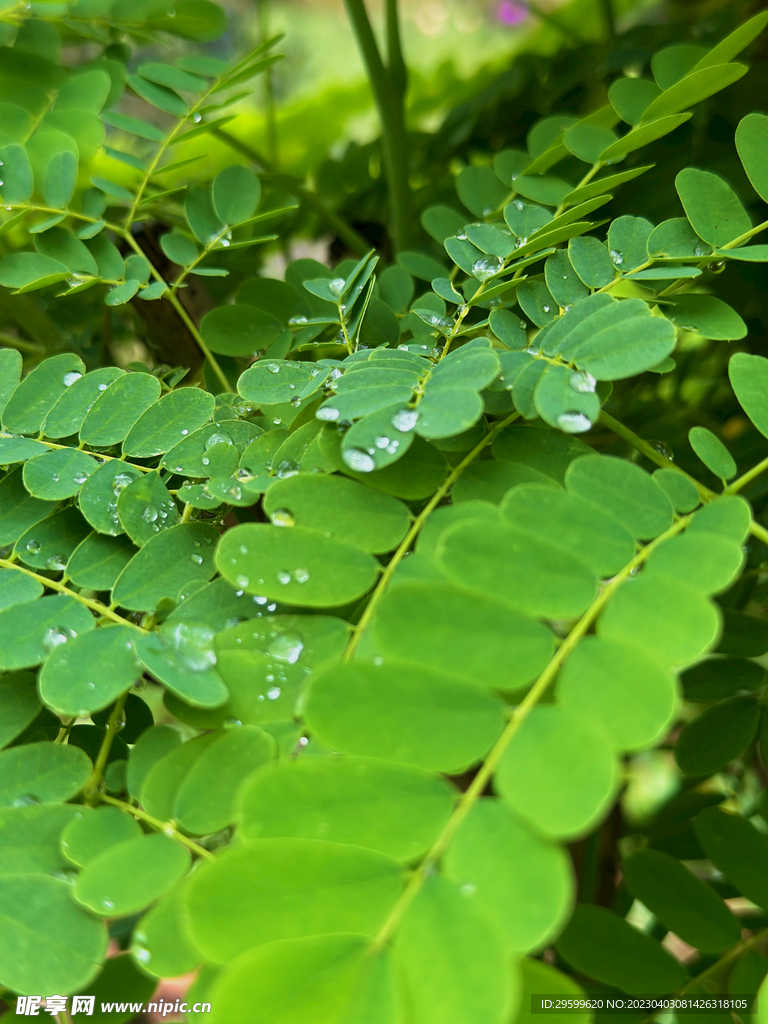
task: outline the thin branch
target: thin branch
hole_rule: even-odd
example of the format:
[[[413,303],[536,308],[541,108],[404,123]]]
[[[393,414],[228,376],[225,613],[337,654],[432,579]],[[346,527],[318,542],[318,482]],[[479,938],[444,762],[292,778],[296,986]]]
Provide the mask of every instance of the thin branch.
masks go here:
[[[96,600],[87,598],[68,587],[63,583],[50,579],[22,566],[14,561],[0,558],[0,568],[13,569],[36,580],[44,586],[72,598],[90,609],[100,616],[119,624],[129,626],[143,633],[148,631],[115,612],[110,608]]]
[[[514,413],[501,421],[497,422],[485,437],[451,471],[424,508],[416,518],[382,574],[359,621],[353,628],[343,659],[346,661],[352,658],[363,633],[369,624],[376,608],[384,593],[397,567],[407,554],[427,519],[463,472],[469,466],[503,429],[519,417],[519,413]]]
[[[656,547],[677,534],[687,525],[690,515],[679,519],[666,531],[638,552],[604,588],[570,632],[549,663],[518,706],[513,711],[509,722],[467,790],[463,795],[447,824],[406,886],[374,941],[374,948],[380,948],[390,941],[408,908],[450,844],[456,832],[490,781],[504,753],[526,718],[543,697],[567,657],[586,633],[617,589],[648,557]]]
[[[184,845],[199,857],[210,860],[216,859],[211,852],[187,837],[177,829],[172,822],[164,822],[148,814],[141,809],[126,802],[102,793],[97,793],[98,801],[119,808],[140,820],[145,822],[158,832],[162,832]]]
[[[87,803],[92,804],[98,797],[98,789],[103,779],[105,769],[114,738],[119,728],[124,711],[128,690],[117,699],[108,720],[106,731],[90,776],[83,788],[83,794]]]

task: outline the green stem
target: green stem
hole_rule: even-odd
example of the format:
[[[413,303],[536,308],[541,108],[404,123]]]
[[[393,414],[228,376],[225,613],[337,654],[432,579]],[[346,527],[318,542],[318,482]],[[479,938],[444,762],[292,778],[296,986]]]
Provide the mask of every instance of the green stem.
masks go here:
[[[221,128],[212,128],[210,134],[222,141],[231,148],[262,168],[267,172],[261,176],[265,183],[284,186],[294,194],[304,206],[309,209],[323,222],[348,246],[350,250],[360,256],[366,255],[370,250],[370,244],[336,213],[327,207],[317,195],[303,185],[300,180],[290,175],[274,173],[270,162],[252,147]]]
[[[743,242],[764,230],[768,229],[768,221],[764,221],[731,241],[722,246],[718,247],[723,250],[729,250],[739,246]]]
[[[725,487],[724,494],[733,494],[738,492],[754,479],[768,469],[768,458],[764,459],[751,469],[740,476],[730,484]]]
[[[408,84],[408,74],[403,55],[400,31],[398,7],[398,0],[386,0],[386,20],[387,56],[389,75],[394,87],[401,98],[405,96]]]
[[[112,456],[99,452],[96,457],[99,459],[122,462],[123,464],[143,473],[148,473],[156,471],[151,467],[138,465],[116,456]],[[56,450],[71,449],[72,445],[64,445],[38,438],[34,439],[49,449]],[[0,437],[11,437],[13,435],[0,431]],[[82,442],[80,447],[82,448]]]
[[[202,858],[211,860],[215,859],[211,852],[179,832],[171,822],[164,822],[148,814],[144,811],[126,802],[105,794],[97,793],[99,801],[119,808],[140,820],[145,822],[157,831],[167,835],[184,845],[194,853]]]
[[[757,932],[749,938],[738,943],[715,962],[699,974],[691,978],[680,988],[674,992],[669,994],[668,998],[673,998],[698,988],[702,981],[718,973],[737,959],[745,952],[752,948],[757,944],[768,937],[768,927]],[[652,1013],[641,1020],[640,1024],[648,1024],[655,1019],[657,1013]]]
[[[405,106],[399,69],[393,67],[394,75],[385,66],[378,48],[363,0],[344,0],[349,19],[358,42],[379,113],[382,129],[383,156],[389,187],[391,236],[395,251],[401,251],[408,246],[412,233],[411,197],[408,173],[408,151],[405,124]],[[389,0],[388,23],[397,15],[392,13],[393,0]]]
[[[119,624],[129,626],[143,633],[148,632],[136,624],[114,612],[107,606],[96,600],[87,598],[68,587],[63,583],[50,579],[20,565],[13,561],[0,558],[0,568],[13,569],[40,582],[44,587],[49,588],[74,599],[102,617],[107,618]]]
[[[170,303],[186,326],[203,354],[208,361],[215,375],[221,384],[224,391],[231,393],[235,390],[230,383],[213,354],[204,341],[197,327],[173,291],[169,289],[164,296]],[[146,259],[145,255],[129,230],[120,232],[122,236],[134,251]],[[150,262],[151,273],[155,280],[166,284],[163,277]]]
[[[612,0],[600,0],[600,5],[602,8],[609,42],[615,40],[617,35]]]
[[[602,410],[598,420],[660,467],[674,470],[688,479],[696,488],[703,500],[708,501],[718,496],[712,491],[683,470],[670,459],[658,451],[623,424]]]
[[[447,849],[458,829],[491,780],[501,758],[527,716],[543,697],[567,657],[587,632],[616,590],[647,558],[656,547],[677,534],[686,526],[690,517],[682,517],[666,531],[638,552],[604,588],[565,639],[549,663],[520,703],[513,711],[508,724],[470,785],[459,801],[450,819],[405,888],[374,941],[374,948],[380,948],[390,941],[409,906]]]
[[[121,719],[123,715],[128,692],[127,690],[117,700],[109,717],[105,734],[90,776],[82,791],[87,804],[94,803],[98,795],[98,789],[103,779],[105,769],[114,738],[119,728]]]
[[[264,73],[264,91],[266,118],[267,147],[271,164],[275,167],[279,167],[279,150],[275,103],[273,70],[270,66]],[[269,37],[268,27],[269,17],[269,0],[257,0],[259,33],[259,42],[262,46]]]
[[[41,345],[26,341],[6,333],[7,332],[0,332],[0,346],[15,348],[20,351],[28,353],[31,355],[45,355],[46,349]]]
[[[768,545],[768,530],[753,519],[750,524],[750,533],[764,543]]]
[[[463,472],[506,426],[518,418],[519,413],[514,413],[495,424],[488,434],[452,470],[424,508],[414,520],[406,535],[384,570],[359,621],[353,628],[343,659],[346,661],[352,658],[363,633],[372,619],[374,612],[386,589],[397,567],[406,555],[427,519]]]

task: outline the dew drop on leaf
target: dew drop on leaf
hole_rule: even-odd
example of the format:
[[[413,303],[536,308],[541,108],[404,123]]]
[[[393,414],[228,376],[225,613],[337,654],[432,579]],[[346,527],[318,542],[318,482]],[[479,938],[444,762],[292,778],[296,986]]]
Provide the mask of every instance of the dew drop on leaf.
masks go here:
[[[583,371],[578,371],[571,374],[569,381],[571,388],[578,393],[594,393],[596,388],[596,379],[590,374]]]
[[[568,411],[561,414],[557,417],[557,424],[560,429],[568,433],[580,433],[589,430],[592,426],[592,421],[584,413],[576,411]]]
[[[342,451],[342,456],[343,460],[348,467],[358,472],[372,472],[375,468],[375,462],[371,455],[360,449],[353,448]]]
[[[82,377],[81,373],[75,371],[71,371],[64,375],[63,382],[66,387],[69,387]]]

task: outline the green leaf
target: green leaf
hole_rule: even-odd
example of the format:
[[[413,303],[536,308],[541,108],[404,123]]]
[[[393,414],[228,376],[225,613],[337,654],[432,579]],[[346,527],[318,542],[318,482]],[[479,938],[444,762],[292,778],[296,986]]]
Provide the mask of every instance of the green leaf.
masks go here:
[[[719,340],[737,340],[745,337],[747,333],[747,326],[739,315],[729,306],[714,296],[695,294],[688,294],[675,299],[671,307],[665,310],[670,319],[681,329],[694,331],[704,337]]]
[[[186,830],[194,834],[206,834],[219,831],[235,821],[235,798],[242,782],[255,769],[270,762],[275,757],[275,742],[271,736],[255,725],[242,725],[226,731],[205,749],[190,768],[177,791],[173,817]]]
[[[643,112],[643,120],[647,123],[676,114],[677,112],[694,105],[738,81],[749,70],[744,64],[725,63],[720,65],[705,67],[700,70],[694,70],[679,81],[667,87]]]
[[[488,217],[501,207],[509,196],[509,190],[500,180],[492,168],[477,166],[467,166],[459,173],[455,180],[456,190],[461,201],[476,217]]]
[[[629,154],[665,136],[690,119],[691,114],[685,113],[661,117],[636,126],[600,154],[601,162],[617,162],[623,159]],[[643,116],[647,117],[648,109]]]
[[[631,463],[614,457],[590,455],[574,460],[568,467],[565,479],[567,491],[600,508],[624,527],[629,534],[637,539],[652,539],[672,525],[673,510],[668,498],[647,473]]]
[[[568,246],[568,257],[577,275],[588,288],[600,288],[612,282],[616,275],[615,266],[605,245],[593,237],[578,237],[570,240]]]
[[[581,433],[589,430],[599,415],[600,407],[600,400],[594,389],[594,378],[584,373],[576,373],[562,365],[549,365],[540,377],[534,391],[533,398],[535,409],[544,421],[569,433]]]
[[[651,59],[651,66],[654,78],[661,89],[666,90],[686,76],[702,60],[708,56],[708,51],[700,46],[689,44],[680,44],[666,47],[656,52]]]
[[[611,192],[623,183],[630,181],[651,169],[653,165],[647,165],[615,174],[597,178],[586,185],[580,186],[565,196],[563,202],[570,206]]]
[[[87,528],[73,506],[64,508],[32,527],[18,539],[14,553],[32,568],[60,571],[64,569],[69,556],[84,538],[87,533]]]
[[[182,699],[193,705],[206,708],[220,706],[226,701],[228,694],[227,689],[219,674],[215,671],[216,655],[213,646],[214,631],[204,624],[184,622],[164,623],[158,632],[147,633],[136,642],[136,651],[145,668],[169,689]]]
[[[33,172],[27,152],[22,145],[14,143],[0,148],[0,158],[3,168],[2,199],[7,204],[24,204],[29,200],[32,194],[34,185]],[[2,267],[6,265],[7,261],[3,260]]]
[[[213,546],[218,537],[217,531],[208,523],[180,523],[152,537],[130,561],[116,582],[112,596],[115,603],[129,609],[138,611],[153,610],[162,598],[167,597],[176,600],[183,587],[195,581],[206,582],[214,573]]]
[[[570,307],[588,294],[587,289],[575,272],[574,268],[565,250],[559,250],[548,258],[545,264],[545,277],[548,290],[560,307]]]
[[[153,106],[165,112],[182,118],[187,114],[189,109],[187,103],[173,90],[150,81],[138,75],[129,74],[127,80],[134,92]]]
[[[768,153],[768,117],[758,113],[752,113],[741,119],[736,129],[735,141],[739,156],[749,179],[756,192],[764,201],[768,202],[768,173],[766,169],[766,157]],[[760,16],[764,23],[768,21],[768,17]]]
[[[651,937],[606,908],[597,905],[581,904],[576,907],[573,917],[555,946],[561,956],[580,973],[631,994],[674,992],[686,982],[687,976],[681,964],[676,960]]]
[[[77,180],[78,166],[77,158],[70,151],[64,151],[53,155],[46,168],[43,190],[45,202],[47,206],[60,209],[66,209],[71,200],[74,193]]]
[[[0,612],[0,668],[7,670],[32,667],[42,662],[55,647],[81,633],[95,628],[95,621],[86,607],[71,597],[63,595],[54,595],[19,604]]]
[[[225,227],[218,218],[212,204],[210,190],[194,186],[187,191],[184,210],[189,225],[196,238],[205,245],[210,245],[217,238],[225,234]]]
[[[741,548],[730,539],[701,532],[692,532],[669,539],[654,550],[646,564],[646,571],[652,575],[662,575],[682,582],[706,594],[720,593],[728,588],[742,567],[744,558]]]
[[[557,935],[570,914],[573,896],[571,870],[564,851],[554,843],[541,837],[517,818],[500,799],[482,798],[475,804],[448,849],[444,863],[446,875],[494,921],[513,951],[522,953],[541,948]]]
[[[111,590],[119,575],[136,552],[134,545],[126,537],[112,538],[95,532],[88,535],[73,552],[67,563],[67,576],[78,586],[98,591]]]
[[[139,966],[141,971],[154,977],[179,977],[195,969],[199,963],[199,956],[186,934],[182,913],[183,883],[167,893],[141,920],[133,932],[130,951],[133,959]]]
[[[220,221],[226,225],[236,225],[248,220],[254,215],[261,197],[261,183],[253,171],[246,167],[235,165],[227,168],[219,173],[213,182],[212,191],[213,206]]]
[[[736,194],[722,178],[711,172],[689,167],[679,172],[675,180],[675,186],[689,221],[696,232],[705,242],[717,247],[725,245],[753,228],[751,219]]]
[[[545,541],[533,538],[501,523],[471,521],[450,526],[442,536],[437,549],[437,566],[452,582],[492,597],[502,593],[510,604],[531,615],[552,618],[567,618],[581,614],[596,596],[596,578],[581,561]]]
[[[222,969],[216,977],[213,988],[202,991],[205,998],[215,999],[218,1024],[246,1024],[253,1021],[253,1008],[258,1007],[265,1020],[277,1024],[292,1024],[310,1016],[314,1024],[335,1024],[339,1021],[389,1022],[397,1011],[393,1006],[401,1000],[389,952],[384,951],[372,956],[364,937],[354,935],[323,935],[266,944],[246,952]]]
[[[445,878],[435,874],[428,878],[408,908],[394,942],[394,948],[399,956],[404,989],[414,1024],[427,1024],[433,1020],[454,1024],[470,1019],[485,1024],[505,1019],[510,1006],[516,1002],[518,979],[508,970],[506,952],[498,932],[479,909]]]
[[[619,782],[618,767],[611,744],[600,729],[565,707],[535,707],[522,722],[512,742],[502,755],[495,777],[497,790],[510,807],[542,834],[556,837],[572,837],[586,833],[604,814],[614,797]]]
[[[5,673],[0,678],[0,747],[4,747],[24,731],[37,716],[41,707],[36,691],[34,676],[29,672]],[[7,587],[3,587],[0,580],[0,603],[4,597],[8,598]],[[15,579],[35,584],[37,582],[15,573]],[[26,595],[19,595],[22,601],[30,596],[28,589]],[[10,607],[8,603],[3,603],[3,607]],[[0,863],[2,860],[2,853],[0,853]]]
[[[83,716],[108,706],[122,693],[129,689],[141,674],[134,646],[134,639],[139,635],[137,630],[118,625],[101,628],[78,636],[54,649],[42,669],[39,683],[41,696],[47,705],[64,715]]]
[[[87,863],[76,880],[74,894],[76,900],[100,916],[119,917],[137,912],[155,900],[175,884],[187,871],[190,861],[190,854],[181,844],[164,835],[154,834],[126,840],[103,850]]]
[[[82,808],[69,804],[28,804],[0,810],[0,875],[18,875],[26,872],[51,875],[64,870],[70,865],[59,850],[59,837],[63,829],[75,818],[80,816]]]
[[[686,724],[681,731],[675,747],[675,758],[679,766],[686,774],[696,776],[708,775],[722,768],[729,762],[737,758],[754,739],[760,720],[760,706],[753,698],[737,695],[707,709],[696,718]]]
[[[686,699],[698,702],[706,702],[733,696],[739,691],[754,691],[764,683],[764,670],[754,662],[736,658],[716,657],[701,662],[686,671],[681,678]]]
[[[414,277],[430,282],[433,278],[444,276],[446,271],[444,265],[438,262],[433,256],[418,252],[400,252],[396,256],[397,265]]]
[[[11,433],[35,433],[40,430],[46,417],[61,396],[67,389],[82,377],[85,368],[80,358],[74,354],[68,353],[51,357],[41,362],[27,375],[10,396],[3,412],[3,428]]]
[[[151,472],[143,475],[121,488],[117,496],[117,514],[120,524],[130,538],[137,546],[141,546],[161,531],[165,531],[178,523],[179,513],[175,501],[161,480],[158,472]]]
[[[377,492],[342,477],[300,473],[276,482],[269,490],[264,500],[264,508],[275,525],[291,527],[296,524],[318,530],[325,535],[347,541],[373,553],[390,551],[403,539],[409,524],[409,513],[407,507],[392,497]]]
[[[139,479],[141,475],[139,470],[116,459],[112,459],[100,466],[87,480],[81,488],[78,500],[81,513],[90,525],[100,533],[115,536],[124,532],[117,514],[117,502],[120,492],[131,483]]]
[[[78,908],[72,898],[72,888],[68,882],[38,874],[18,874],[0,878],[0,910],[4,923],[0,946],[0,983],[15,992],[32,994],[41,992],[72,993],[91,982],[106,954],[108,937],[104,924]]]
[[[127,781],[129,793],[138,799],[147,776],[154,766],[158,762],[167,754],[181,746],[182,741],[180,733],[175,729],[168,726],[156,726],[148,729],[141,735],[132,749],[127,772]]]
[[[765,398],[768,385],[768,360],[762,357],[743,353],[738,353],[730,359],[728,370],[731,383],[737,398],[744,411],[755,426],[763,435],[768,437],[768,403]]]
[[[29,495],[23,485],[21,470],[5,473],[0,482],[0,545],[13,544],[32,526],[51,514],[57,508],[55,503],[41,501]]]
[[[46,417],[43,427],[46,437],[57,439],[67,437],[78,432],[88,412],[102,392],[126,372],[116,367],[103,367],[87,373],[78,379],[64,391]]]
[[[699,493],[694,483],[681,473],[670,468],[654,470],[653,481],[665,492],[676,512],[688,513],[694,510],[702,502]]]
[[[102,807],[95,810],[83,805],[62,832],[60,840],[61,850],[67,860],[81,867],[87,864],[106,850],[118,844],[142,836],[142,831],[138,821],[120,809],[112,807]]]
[[[388,659],[382,664],[360,661],[326,667],[314,677],[309,689],[305,712],[309,726],[325,744],[344,753],[404,762],[418,767],[450,773],[461,772],[486,753],[500,733],[503,723],[501,702],[459,677]]]
[[[675,217],[661,222],[651,233],[648,238],[647,247],[649,256],[685,257],[700,256],[707,254],[707,249],[693,230],[688,220],[684,217]],[[663,268],[655,268],[656,272]]]
[[[765,869],[767,863],[768,839],[742,816],[716,808],[708,808],[699,813],[694,821],[695,832],[708,858],[742,894],[763,908],[768,902],[768,875]]]
[[[612,640],[601,636],[585,638],[569,656],[558,678],[557,689],[558,698],[565,709],[590,720],[602,728],[619,750],[635,750],[645,748],[658,741],[665,735],[678,710],[678,688],[674,676],[649,652],[630,642]]]
[[[160,397],[161,387],[158,378],[146,373],[129,373],[118,379],[98,397],[85,417],[79,432],[80,439],[83,443],[96,447],[108,447],[119,443],[124,440],[133,425],[148,408]]]
[[[154,18],[154,27],[174,34],[183,38],[205,43],[218,39],[227,28],[227,19],[221,8],[208,0],[177,0],[168,16]]]
[[[123,455],[142,458],[154,455],[163,454],[180,442],[187,435],[203,426],[212,417],[214,406],[214,396],[198,388],[184,387],[167,394],[145,411],[132,427],[123,444]]]
[[[373,849],[403,861],[409,861],[426,852],[449,818],[454,805],[454,792],[446,781],[423,770],[379,761],[336,755],[282,761],[263,767],[249,776],[240,793],[239,829],[244,839],[291,837],[301,839],[318,839]]]
[[[94,1024],[127,1024],[132,1012],[131,1001],[135,1001],[134,1005],[151,999],[156,986],[155,980],[135,967],[129,956],[120,953],[107,959],[95,981],[87,985],[87,991],[95,1000]],[[99,1007],[110,1006],[110,1001],[113,1009],[100,1012]],[[127,1008],[120,1011],[121,1004]]]
[[[716,952],[739,941],[740,929],[738,921],[712,888],[673,857],[658,850],[642,849],[622,861],[622,872],[629,890],[668,928],[683,940],[704,952]]]
[[[208,87],[206,80],[199,75],[169,64],[153,63],[139,65],[138,72],[142,77],[150,81],[174,90],[190,92],[204,92]]]
[[[0,752],[0,807],[21,806],[34,802],[47,803],[64,801],[75,795],[85,783],[91,771],[91,762],[82,750],[72,746],[40,742],[10,748]]]
[[[342,933],[373,936],[399,895],[405,880],[400,864],[380,853],[355,847],[304,839],[278,838],[242,842],[219,855],[213,863],[205,864],[193,874],[186,888],[186,911],[191,938],[207,960],[223,964],[245,951],[279,939],[297,938],[315,934],[319,927],[325,935]]]
[[[373,622],[374,635],[382,653],[403,660],[410,660],[431,669],[462,677],[481,688],[511,690],[530,683],[547,664],[554,650],[554,639],[549,629],[519,612],[497,597],[485,597],[445,583],[406,582],[386,594],[378,606]],[[462,638],[470,634],[477,640],[468,646]]]
[[[579,123],[566,131],[563,136],[563,144],[568,151],[582,161],[592,164],[598,162],[603,151],[610,147],[617,139],[615,132],[608,128],[600,125]]]
[[[8,466],[18,463],[23,463],[49,451],[44,444],[29,438],[13,436],[9,437],[3,436],[0,440],[0,457],[2,464]]]
[[[280,323],[271,315],[246,304],[219,306],[204,316],[201,325],[201,332],[204,340],[210,349],[217,354],[241,356],[251,356],[268,347],[276,341],[282,330]],[[252,379],[255,366],[244,373],[243,378]],[[273,398],[269,401],[287,401],[288,398]],[[261,368],[267,364],[256,364]],[[306,376],[309,371],[302,371]]]
[[[530,484],[516,487],[509,491],[500,508],[502,522],[517,530],[546,541],[567,553],[572,553],[598,576],[611,577],[634,557],[635,545],[629,533],[609,516],[582,499],[544,485]]]
[[[418,408],[418,418],[415,429],[420,436],[431,439],[451,437],[468,429],[479,420],[483,412],[483,401],[477,393],[467,388],[447,388],[438,390],[429,386]]]
[[[74,496],[97,468],[98,464],[94,458],[76,449],[63,448],[58,450],[48,451],[27,461],[23,470],[23,482],[28,491],[35,497],[50,501],[55,501]]]
[[[630,77],[622,77],[613,82],[608,91],[608,96],[612,106],[623,120],[633,126],[641,121],[644,112],[653,100],[661,94],[661,90],[655,83],[645,79]]]
[[[361,596],[373,586],[378,574],[378,565],[372,557],[346,541],[326,536],[317,530],[297,525],[288,529],[262,524],[245,524],[228,531],[221,540],[216,555],[217,568],[231,584],[250,593],[262,594],[272,600],[291,601],[312,607],[325,607],[344,604]]]

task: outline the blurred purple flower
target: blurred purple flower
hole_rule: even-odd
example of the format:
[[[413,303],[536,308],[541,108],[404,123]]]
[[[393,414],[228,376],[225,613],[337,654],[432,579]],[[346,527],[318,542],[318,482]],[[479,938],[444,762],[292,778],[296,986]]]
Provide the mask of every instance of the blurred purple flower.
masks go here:
[[[508,26],[516,26],[522,23],[528,16],[528,10],[526,5],[515,0],[501,0],[497,7],[496,16],[498,21]]]

